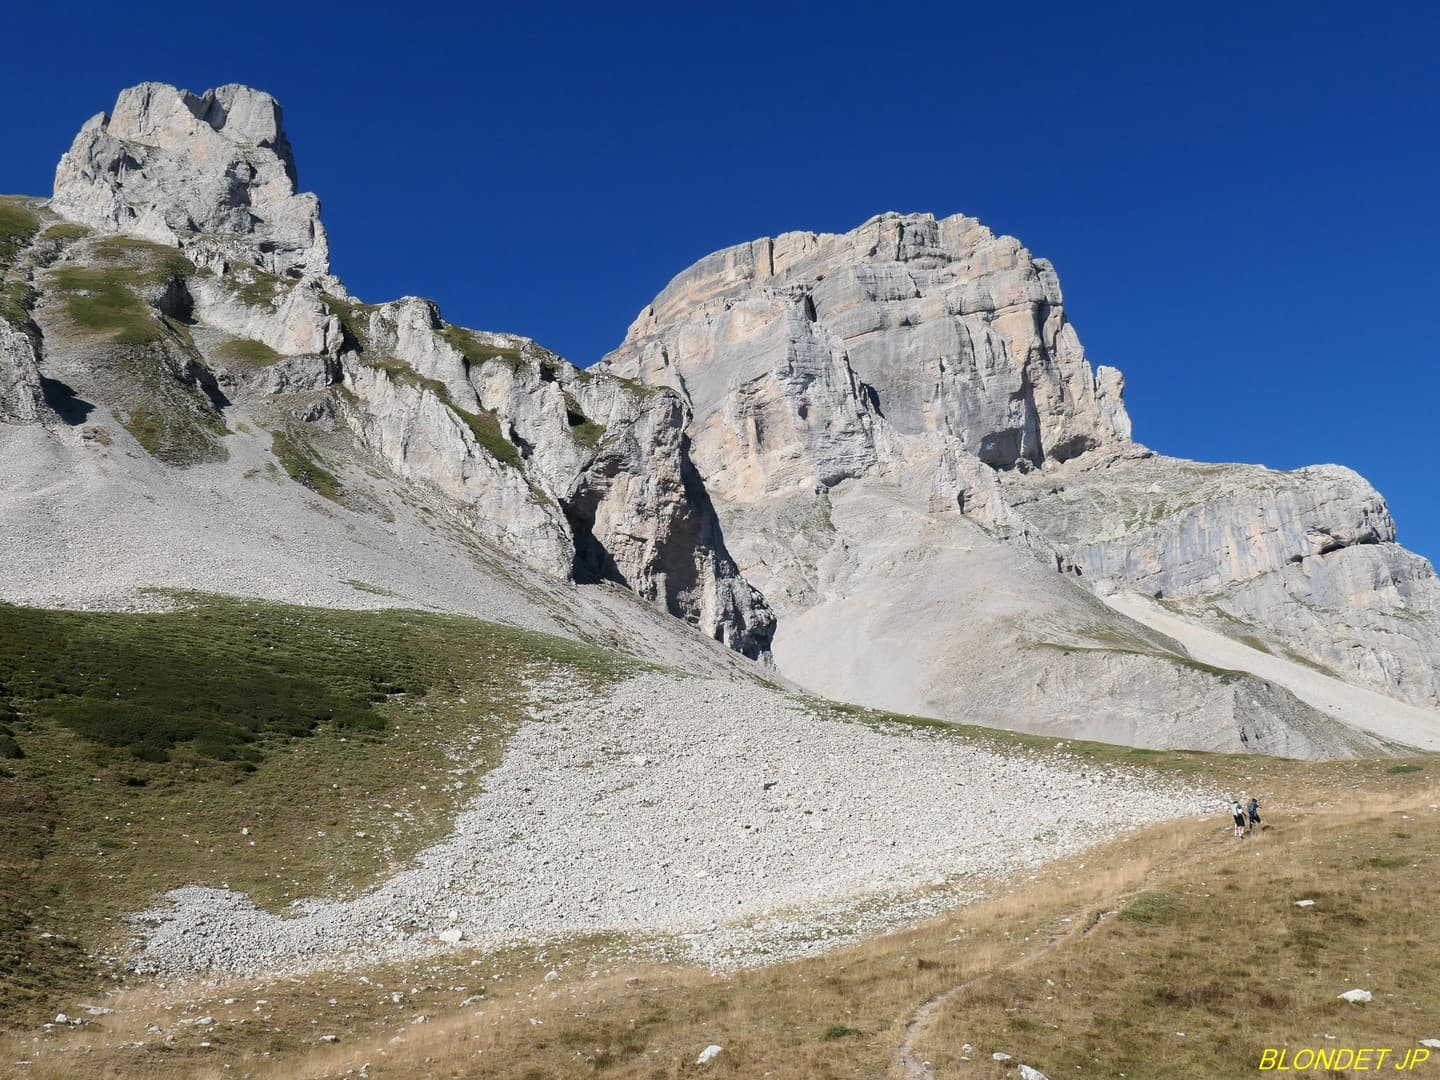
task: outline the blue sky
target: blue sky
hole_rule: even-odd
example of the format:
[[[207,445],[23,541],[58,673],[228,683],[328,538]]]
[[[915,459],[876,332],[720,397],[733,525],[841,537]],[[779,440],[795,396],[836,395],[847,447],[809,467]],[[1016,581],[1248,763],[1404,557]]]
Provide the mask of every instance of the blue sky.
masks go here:
[[[1432,460],[1440,285],[1440,67],[1434,59],[1440,16],[1430,4],[1326,4],[731,5],[692,16],[682,6],[451,5],[418,3],[337,7],[72,4],[7,11],[0,191],[48,194],[54,163],[85,118],[110,106],[121,87],[151,78],[200,90],[234,80],[267,89],[282,100],[303,186],[321,195],[337,270],[363,299],[428,294],[457,322],[529,334],[583,365],[600,358],[670,277],[710,250],[794,228],[842,231],[883,210],[969,213],[1054,261],[1090,359],[1125,370],[1136,438],[1167,454],[1291,467],[1330,460],[1358,468],[1390,499],[1405,544],[1440,559],[1440,518]]]

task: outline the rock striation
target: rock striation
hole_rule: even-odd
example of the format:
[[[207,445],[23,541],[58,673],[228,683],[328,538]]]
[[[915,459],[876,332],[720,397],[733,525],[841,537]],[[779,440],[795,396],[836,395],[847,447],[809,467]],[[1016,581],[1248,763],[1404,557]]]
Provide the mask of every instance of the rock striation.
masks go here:
[[[603,367],[619,375],[677,389],[691,406],[694,455],[744,574],[765,592],[780,618],[775,651],[782,670],[814,689],[867,704],[1053,731],[1056,716],[1096,737],[1146,744],[1252,747],[1298,739],[1303,757],[1346,752],[1325,718],[1300,701],[1282,702],[1263,678],[1253,685],[1194,664],[1178,640],[1159,641],[1135,619],[1076,597],[1132,590],[1184,607],[1185,616],[1302,663],[1419,705],[1440,704],[1440,584],[1428,563],[1399,547],[1385,501],[1354,472],[1330,465],[1282,473],[1253,466],[1203,464],[1162,457],[1133,442],[1118,370],[1091,366],[1067,317],[1053,266],[967,217],[884,214],[845,234],[792,233],[719,251],[681,273],[640,314]],[[1049,568],[1042,580],[992,549],[998,542]],[[1244,729],[1263,714],[1268,735]],[[965,662],[970,650],[989,648],[983,662]]]

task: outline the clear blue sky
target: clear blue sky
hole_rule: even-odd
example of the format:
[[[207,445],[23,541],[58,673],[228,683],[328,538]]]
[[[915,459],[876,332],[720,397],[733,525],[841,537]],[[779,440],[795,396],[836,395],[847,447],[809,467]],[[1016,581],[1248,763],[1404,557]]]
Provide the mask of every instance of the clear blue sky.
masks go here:
[[[234,80],[269,90],[283,102],[303,186],[321,195],[337,271],[363,299],[428,294],[458,323],[530,334],[583,366],[618,344],[631,318],[677,272],[712,249],[792,229],[843,230],[882,210],[970,213],[1056,262],[1072,317],[1093,361],[1124,369],[1137,439],[1169,454],[1288,467],[1333,460],[1359,469],[1391,500],[1403,543],[1440,558],[1433,412],[1440,369],[1440,61],[1440,18],[1432,4],[999,4],[726,4],[697,15],[673,14],[690,6],[352,5],[17,5],[5,15],[0,191],[48,194],[54,163],[86,117],[109,108],[121,87],[150,78],[200,90]]]

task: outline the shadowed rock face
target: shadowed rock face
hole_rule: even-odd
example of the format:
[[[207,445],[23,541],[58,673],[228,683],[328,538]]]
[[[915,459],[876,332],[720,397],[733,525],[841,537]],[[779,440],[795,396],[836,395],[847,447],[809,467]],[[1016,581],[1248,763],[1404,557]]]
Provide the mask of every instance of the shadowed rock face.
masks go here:
[[[149,82],[122,92],[112,112],[87,121],[57,169],[54,198],[35,207],[48,227],[57,216],[91,231],[58,230],[58,240],[33,240],[21,256],[31,294],[25,328],[0,323],[0,422],[43,422],[42,374],[62,375],[154,456],[178,467],[225,460],[230,423],[260,422],[290,476],[354,510],[391,513],[362,501],[345,470],[362,469],[442,504],[470,535],[502,549],[512,561],[559,578],[615,582],[750,658],[768,659],[774,619],[760,594],[739,576],[706,491],[688,457],[687,408],[677,395],[582,371],[527,338],[473,331],[445,323],[433,303],[413,297],[375,306],[354,301],[331,273],[317,198],[297,192],[295,164],[274,98],[243,86],[226,86],[200,95]],[[87,310],[85,297],[109,289],[105,310]]]

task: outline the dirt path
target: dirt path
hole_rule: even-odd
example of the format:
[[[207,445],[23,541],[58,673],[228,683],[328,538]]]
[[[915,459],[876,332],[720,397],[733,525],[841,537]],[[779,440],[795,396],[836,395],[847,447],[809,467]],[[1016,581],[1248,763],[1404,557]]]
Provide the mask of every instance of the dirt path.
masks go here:
[[[1229,830],[1217,830],[1209,835],[1201,834],[1179,851],[1155,864],[1140,882],[1111,898],[1084,904],[1055,914],[1038,928],[1033,936],[1046,938],[1038,949],[1022,954],[1010,962],[972,977],[933,996],[918,1006],[905,1023],[903,1037],[896,1051],[895,1061],[899,1076],[905,1080],[936,1080],[932,1066],[917,1049],[932,1024],[939,1009],[952,999],[1003,972],[1014,971],[1037,961],[1062,947],[1079,942],[1124,908],[1126,904],[1151,887],[1157,877],[1168,874],[1182,864],[1199,860],[1229,839]]]
[[[1118,911],[1118,907],[1083,918],[1092,904],[1071,911],[1067,916],[1057,916],[1040,929],[1040,933],[1052,934],[1040,949],[1023,955],[1003,968],[986,972],[941,992],[921,1004],[906,1022],[903,1038],[897,1051],[896,1058],[903,1080],[935,1080],[931,1065],[917,1051],[917,1046],[928,1030],[938,1009],[945,1003],[967,990],[984,982],[1004,970],[1012,970],[1024,964],[1034,962],[1064,945],[1081,939]],[[1079,929],[1071,928],[1066,932],[1057,932],[1069,922],[1073,923],[1078,917],[1083,920]],[[1117,903],[1123,902],[1130,894],[1124,894]]]

